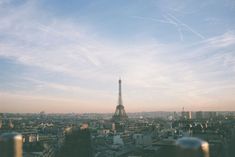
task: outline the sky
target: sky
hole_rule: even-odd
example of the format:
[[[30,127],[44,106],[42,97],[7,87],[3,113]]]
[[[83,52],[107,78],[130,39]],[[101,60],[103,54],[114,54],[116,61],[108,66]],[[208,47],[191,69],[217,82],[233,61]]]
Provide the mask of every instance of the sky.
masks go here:
[[[118,79],[122,78],[123,100],[126,112],[165,111],[179,111],[183,109],[193,111],[235,111],[235,0],[229,0],[117,0],[13,0],[0,0],[0,112],[37,112],[44,111],[48,113],[63,113],[114,112],[118,99]]]

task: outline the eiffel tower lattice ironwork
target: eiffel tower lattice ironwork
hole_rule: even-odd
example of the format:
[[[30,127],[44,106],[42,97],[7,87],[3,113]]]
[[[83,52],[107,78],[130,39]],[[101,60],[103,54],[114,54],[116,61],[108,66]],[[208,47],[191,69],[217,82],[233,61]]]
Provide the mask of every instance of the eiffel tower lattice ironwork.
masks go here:
[[[118,101],[118,105],[116,107],[115,114],[114,112],[113,119],[115,121],[122,121],[127,119],[128,117],[125,111],[122,100],[122,95],[121,84],[121,80],[120,78],[118,82],[119,84],[119,88]]]

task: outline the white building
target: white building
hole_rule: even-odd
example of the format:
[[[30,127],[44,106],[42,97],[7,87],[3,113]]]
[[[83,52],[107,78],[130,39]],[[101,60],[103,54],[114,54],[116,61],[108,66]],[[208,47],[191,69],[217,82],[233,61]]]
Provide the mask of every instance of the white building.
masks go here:
[[[113,138],[113,144],[116,145],[124,145],[123,139],[122,139],[120,135],[115,135]]]
[[[135,134],[134,133],[133,138],[135,145],[139,145],[146,146],[152,145],[152,138],[150,134]]]

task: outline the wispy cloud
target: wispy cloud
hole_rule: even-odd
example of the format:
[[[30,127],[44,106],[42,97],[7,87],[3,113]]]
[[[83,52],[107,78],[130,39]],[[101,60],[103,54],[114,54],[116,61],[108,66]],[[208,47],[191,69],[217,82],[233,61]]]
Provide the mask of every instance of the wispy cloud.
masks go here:
[[[179,35],[181,41],[184,41],[184,36],[182,30],[186,29],[187,30],[194,34],[196,36],[200,38],[201,39],[206,39],[205,36],[204,36],[200,33],[188,25],[177,18],[173,15],[169,13],[165,14],[163,14],[163,17],[165,18],[161,19],[151,17],[135,16],[131,16],[131,18],[139,19],[144,20],[149,20],[155,22],[164,24],[168,24],[172,25],[177,28],[175,29],[178,31]]]
[[[210,46],[219,48],[223,47],[227,47],[235,44],[235,33],[233,32],[227,32],[223,34],[222,35],[210,38],[205,41],[205,43],[209,44]]]
[[[195,44],[185,46],[182,42],[162,43],[160,39],[144,38],[136,41],[131,44],[122,42],[116,43],[96,33],[97,30],[89,29],[83,25],[80,21],[75,22],[62,17],[56,17],[51,15],[37,6],[35,2],[28,2],[23,5],[11,7],[1,14],[0,29],[1,34],[0,45],[0,57],[10,58],[21,64],[34,68],[38,68],[50,74],[59,74],[67,78],[66,82],[54,75],[58,82],[39,74],[37,78],[29,73],[24,74],[24,80],[32,83],[32,97],[36,97],[40,94],[42,99],[48,97],[55,99],[60,98],[60,91],[64,94],[63,100],[73,100],[73,105],[80,100],[90,106],[99,106],[102,102],[103,109],[107,107],[102,99],[110,99],[106,101],[112,103],[111,99],[115,99],[116,81],[120,75],[124,80],[125,88],[125,100],[130,103],[129,107],[133,109],[136,103],[140,106],[147,102],[151,110],[158,110],[157,104],[165,104],[175,109],[180,108],[178,104],[191,107],[195,104],[201,107],[205,104],[212,108],[214,104],[219,104],[225,100],[229,102],[234,102],[234,98],[230,96],[235,90],[233,86],[235,78],[235,66],[233,49],[235,42],[235,35],[230,31],[226,31],[218,36],[207,38],[193,28],[182,21],[174,15],[168,13],[164,15],[162,19],[142,16],[132,16],[131,18],[143,20],[148,20],[159,23],[171,25],[175,27],[181,41],[185,40],[184,30],[188,30],[194,36],[198,37],[201,41]],[[24,95],[26,96],[30,92],[24,91],[14,91],[6,97],[15,97],[13,92],[20,93],[17,99]],[[223,92],[228,96],[222,95],[217,102],[214,97]],[[92,88],[90,84],[95,85]],[[109,108],[113,108],[114,104]],[[84,100],[89,97],[90,99]]]
[[[168,20],[160,19],[149,17],[135,16],[131,16],[131,18],[133,18],[145,20],[150,20],[156,22],[170,24],[177,24],[172,21]]]

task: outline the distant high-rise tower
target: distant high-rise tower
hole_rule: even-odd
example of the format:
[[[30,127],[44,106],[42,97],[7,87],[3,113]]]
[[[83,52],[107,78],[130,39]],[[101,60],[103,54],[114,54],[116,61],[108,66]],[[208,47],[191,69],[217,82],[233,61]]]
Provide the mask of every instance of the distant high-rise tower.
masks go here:
[[[113,118],[114,121],[122,121],[127,119],[128,117],[125,111],[122,100],[122,96],[121,85],[121,79],[119,79],[119,90],[118,101],[118,105],[116,106],[116,110],[112,118]]]

